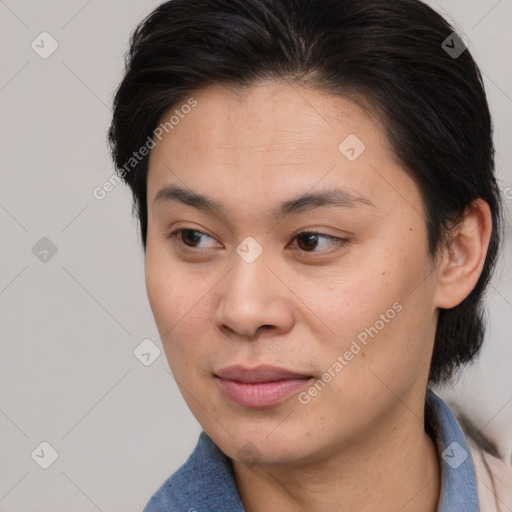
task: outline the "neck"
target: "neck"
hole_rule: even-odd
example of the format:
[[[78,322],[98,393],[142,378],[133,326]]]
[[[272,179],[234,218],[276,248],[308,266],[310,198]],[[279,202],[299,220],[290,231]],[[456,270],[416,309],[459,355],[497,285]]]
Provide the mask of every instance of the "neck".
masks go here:
[[[302,512],[349,511],[368,512],[376,510],[383,512],[436,512],[439,500],[440,484],[440,468],[435,444],[425,431],[422,421],[408,410],[401,407],[401,418],[391,417],[387,425],[379,424],[378,432],[367,433],[355,442],[337,449],[331,446],[326,450],[329,454],[305,463],[298,461],[292,465],[249,466],[233,460],[233,467],[240,495],[246,512],[266,512],[271,509],[283,512]]]

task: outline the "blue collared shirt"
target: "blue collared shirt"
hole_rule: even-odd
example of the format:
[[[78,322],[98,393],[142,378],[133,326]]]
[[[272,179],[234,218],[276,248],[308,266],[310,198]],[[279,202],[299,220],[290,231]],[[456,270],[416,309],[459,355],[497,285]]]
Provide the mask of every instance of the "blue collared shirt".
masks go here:
[[[236,485],[230,459],[213,443],[206,433],[202,431],[196,447],[185,464],[162,484],[146,506],[143,512],[245,512]],[[464,435],[456,419],[444,401],[429,390],[427,396],[437,420],[436,443],[441,463],[441,491],[437,512],[479,512],[476,478],[472,458]]]

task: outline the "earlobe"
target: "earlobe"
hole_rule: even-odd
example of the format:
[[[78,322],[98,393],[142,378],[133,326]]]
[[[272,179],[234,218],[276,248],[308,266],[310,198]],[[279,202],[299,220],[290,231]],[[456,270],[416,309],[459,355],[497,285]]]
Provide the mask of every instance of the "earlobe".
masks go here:
[[[444,243],[437,267],[437,283],[435,297],[435,306],[439,308],[450,309],[461,303],[471,292],[477,283],[483,268],[492,231],[492,220],[489,205],[481,199],[477,199],[471,205],[467,207],[460,222],[454,226],[448,240]]]

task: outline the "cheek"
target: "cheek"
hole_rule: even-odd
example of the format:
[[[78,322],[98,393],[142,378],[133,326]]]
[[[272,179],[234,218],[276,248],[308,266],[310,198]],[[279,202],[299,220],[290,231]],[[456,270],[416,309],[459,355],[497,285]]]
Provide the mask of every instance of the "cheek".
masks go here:
[[[435,324],[431,302],[433,291],[429,271],[428,255],[420,250],[421,246],[418,241],[419,249],[413,253],[409,250],[369,251],[368,256],[363,256],[343,275],[331,280],[328,287],[310,288],[315,290],[315,311],[320,311],[322,320],[337,334],[330,336],[332,352],[343,353],[348,350],[358,351],[355,341],[361,348],[361,353],[353,357],[365,366],[375,365],[390,368],[402,361],[406,364],[417,364],[424,359],[432,338],[432,329]]]
[[[194,366],[194,361],[202,359],[201,344],[197,342],[206,325],[208,315],[205,310],[208,304],[206,294],[208,287],[204,279],[198,280],[181,268],[178,262],[172,261],[165,253],[165,249],[157,250],[148,242],[146,253],[145,275],[147,294],[152,311],[169,364],[175,375],[189,375],[187,368]]]
[[[157,324],[160,330],[161,325],[166,318],[173,310],[171,306],[173,302],[172,298],[173,288],[170,277],[171,273],[161,262],[149,241],[146,252],[145,272],[146,289],[151,308]]]
[[[178,271],[175,264],[173,264],[162,248],[154,247],[157,245],[148,240],[146,252],[145,271],[146,288],[149,301],[163,344],[171,334],[174,326],[184,315],[188,305],[193,299],[194,287],[187,286],[186,277],[183,273]]]
[[[164,240],[160,240],[148,233],[145,261],[145,278],[148,297],[152,310],[157,321],[176,320],[184,314],[183,310],[192,299],[197,287],[189,285],[193,279],[180,262],[170,254],[168,243]]]
[[[388,264],[381,261],[360,260],[358,264],[338,271],[329,272],[329,281],[308,281],[307,286],[308,292],[305,296],[305,301],[312,311],[318,312],[318,315],[331,330],[331,334],[335,333],[337,339],[349,340],[368,327],[373,325],[392,305],[404,295],[405,286],[401,276],[393,276]]]

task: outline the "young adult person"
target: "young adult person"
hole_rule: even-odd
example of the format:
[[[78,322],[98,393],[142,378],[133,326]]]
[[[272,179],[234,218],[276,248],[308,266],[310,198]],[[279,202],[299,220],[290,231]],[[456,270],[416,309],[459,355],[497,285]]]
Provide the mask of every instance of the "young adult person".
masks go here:
[[[439,14],[418,0],[172,0],[157,7],[133,33],[124,76],[116,95],[109,137],[117,169],[133,191],[144,246],[148,296],[170,368],[188,406],[204,430],[190,459],[158,489],[144,511],[294,512],[305,511],[464,512],[511,510],[509,465],[500,453],[488,453],[461,426],[446,404],[431,389],[476,357],[483,340],[482,298],[496,259],[499,239],[500,201],[494,173],[491,119],[479,70],[462,40]]]

